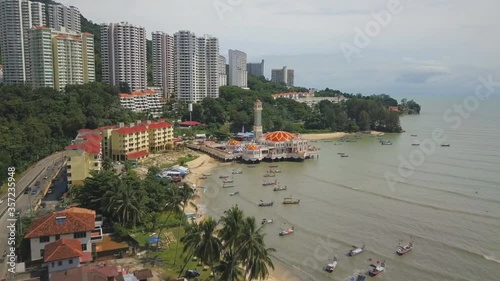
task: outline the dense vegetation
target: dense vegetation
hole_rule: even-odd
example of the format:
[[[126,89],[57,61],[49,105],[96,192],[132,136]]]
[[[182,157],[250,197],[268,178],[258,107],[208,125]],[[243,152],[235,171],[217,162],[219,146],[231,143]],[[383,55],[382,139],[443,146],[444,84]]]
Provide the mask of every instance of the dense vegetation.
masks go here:
[[[2,99],[0,103],[0,169],[4,171],[10,166],[14,166],[18,171],[22,171],[37,160],[63,149],[76,135],[78,130],[82,128],[96,128],[100,126],[115,124],[119,122],[132,122],[142,117],[120,108],[118,96],[118,89],[101,83],[92,83],[87,85],[68,86],[64,94],[49,88],[32,89],[28,86],[18,85],[14,86],[0,85],[0,95]],[[0,183],[4,182],[6,174],[2,173],[0,177]]]
[[[399,104],[396,100],[385,94],[368,96],[346,94],[339,91],[327,89],[319,92],[321,96],[331,96],[342,95],[350,99],[344,103],[333,103],[329,101],[322,101],[312,109],[305,104],[286,98],[273,99],[272,94],[276,93],[294,91],[308,91],[303,88],[288,89],[283,85],[272,83],[262,78],[249,76],[248,82],[250,90],[246,90],[232,86],[225,86],[220,88],[220,99],[205,98],[201,103],[193,105],[192,119],[206,124],[209,131],[219,136],[241,131],[243,127],[251,132],[254,120],[253,107],[256,99],[260,99],[263,103],[263,123],[264,131],[284,130],[293,132],[324,131],[344,131],[351,132],[370,129],[388,132],[401,132],[399,114],[388,110],[388,106],[393,106]],[[165,117],[185,120],[189,120],[190,116],[185,104],[177,105],[177,110],[167,110]]]
[[[240,280],[245,277],[249,280],[267,277],[270,268],[275,268],[269,255],[274,249],[266,248],[262,231],[262,227],[258,227],[254,217],[245,217],[243,213],[237,206],[226,211],[220,220],[221,228],[218,222],[211,218],[206,219],[199,224],[195,222],[187,223],[184,210],[191,200],[196,197],[194,190],[187,184],[178,185],[156,177],[159,169],[154,167],[150,169],[145,179],[141,179],[130,169],[125,173],[119,175],[112,170],[110,161],[106,159],[102,171],[93,173],[92,177],[85,180],[83,186],[71,189],[71,196],[79,206],[95,210],[110,221],[114,222],[115,233],[121,236],[126,236],[129,231],[136,230],[159,233],[157,237],[164,238],[161,234],[164,229],[179,224],[184,225],[185,235],[181,238],[178,231],[175,248],[175,260],[180,252],[179,241],[183,244],[182,251],[185,257],[185,262],[179,271],[179,277],[183,274],[188,263],[194,257],[199,258],[201,262],[210,266],[215,273],[214,280]],[[171,222],[170,218],[178,219]]]

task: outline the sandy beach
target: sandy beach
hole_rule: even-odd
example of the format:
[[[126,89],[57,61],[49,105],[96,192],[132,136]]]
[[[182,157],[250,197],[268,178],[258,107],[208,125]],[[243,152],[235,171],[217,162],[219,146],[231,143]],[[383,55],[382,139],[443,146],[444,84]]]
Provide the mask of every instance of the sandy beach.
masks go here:
[[[338,139],[346,136],[353,135],[352,133],[340,132],[333,132],[332,133],[328,133],[308,134],[303,134],[299,135],[304,139],[309,140],[321,140]],[[381,132],[375,131],[371,131],[371,135],[377,135],[381,134]]]

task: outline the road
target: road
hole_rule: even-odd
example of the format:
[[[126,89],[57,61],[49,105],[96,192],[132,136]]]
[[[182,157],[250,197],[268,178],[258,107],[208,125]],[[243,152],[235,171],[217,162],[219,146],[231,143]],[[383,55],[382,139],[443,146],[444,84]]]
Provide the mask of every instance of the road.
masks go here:
[[[31,167],[29,171],[27,171],[23,177],[16,180],[16,194],[17,198],[16,203],[16,210],[18,210],[24,215],[30,214],[31,206],[34,206],[37,201],[43,198],[45,191],[41,189],[46,187],[51,180],[60,169],[64,160],[63,152],[59,152],[43,159],[39,161],[36,165]],[[0,214],[2,214],[0,218],[0,246],[0,252],[3,253],[7,248],[7,239],[9,232],[7,228],[7,224],[8,212],[6,212],[8,200],[7,198],[7,194],[2,196],[3,203],[0,204]],[[7,264],[4,256],[0,268],[0,278],[5,278],[7,273]],[[25,194],[22,192],[30,185],[33,189],[37,189],[37,193],[33,196],[31,193]],[[60,189],[64,183],[61,179],[57,188],[58,192],[54,192],[54,197],[57,193],[61,193]],[[36,181],[39,181],[39,187],[35,187]],[[35,210],[33,208],[33,215]]]

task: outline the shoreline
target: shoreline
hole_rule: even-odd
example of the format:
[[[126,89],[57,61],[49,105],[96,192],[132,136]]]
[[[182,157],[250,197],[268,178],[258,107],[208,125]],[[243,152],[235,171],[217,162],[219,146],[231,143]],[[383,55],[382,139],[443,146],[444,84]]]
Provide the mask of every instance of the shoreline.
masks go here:
[[[305,139],[306,140],[313,140],[311,141],[318,140],[322,140],[339,139],[348,136],[354,135],[357,133],[337,132],[333,132],[329,133],[313,133],[309,134],[309,133],[304,134],[300,134],[301,138]],[[370,135],[378,135],[383,133],[384,132],[375,131],[371,130],[373,131],[370,131]]]

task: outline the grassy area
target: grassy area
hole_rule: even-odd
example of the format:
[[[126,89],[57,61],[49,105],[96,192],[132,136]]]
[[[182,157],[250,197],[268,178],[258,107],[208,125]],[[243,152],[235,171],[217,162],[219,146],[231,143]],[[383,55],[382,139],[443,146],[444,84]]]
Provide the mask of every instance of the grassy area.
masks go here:
[[[199,156],[189,154],[186,156],[178,158],[176,162],[172,163],[166,163],[162,165],[159,166],[160,169],[168,168],[172,167],[176,165],[180,165],[183,166],[187,163],[194,160],[198,158]]]
[[[165,237],[176,238],[168,245],[164,244],[158,249],[153,247],[156,245],[148,245],[148,240],[152,235],[152,233],[135,233],[134,238],[138,241],[140,246],[148,249],[147,258],[152,259],[160,259],[165,262],[160,266],[164,272],[164,277],[167,280],[176,279],[185,262],[186,255],[182,251],[184,244],[179,241],[178,248],[177,259],[175,259],[175,253],[177,245],[177,241],[178,237],[183,237],[184,233],[184,228],[180,227],[166,228],[162,233],[162,241],[165,241]],[[204,265],[199,265],[197,261],[191,259],[184,270],[195,269],[202,275],[198,278],[194,280],[201,280],[199,281],[212,280],[210,275],[211,269],[203,270]]]

